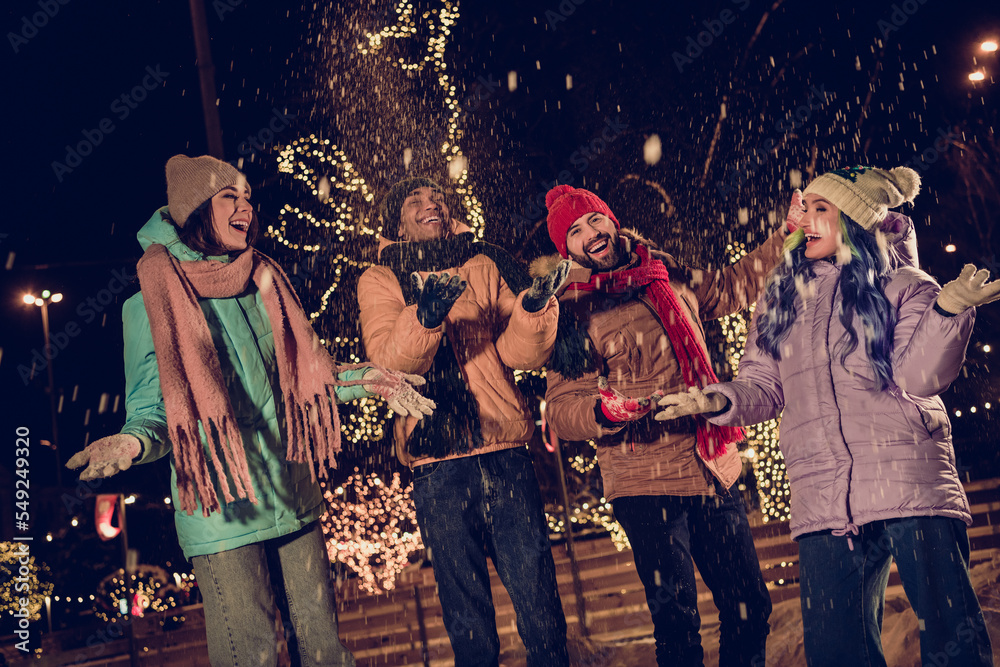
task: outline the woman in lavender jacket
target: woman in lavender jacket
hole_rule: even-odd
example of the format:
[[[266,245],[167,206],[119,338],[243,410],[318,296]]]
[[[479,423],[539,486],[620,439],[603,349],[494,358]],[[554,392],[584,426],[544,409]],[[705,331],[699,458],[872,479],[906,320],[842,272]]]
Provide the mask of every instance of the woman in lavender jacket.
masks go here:
[[[911,220],[887,209],[912,201],[919,189],[920,177],[910,168],[881,169],[856,167],[830,172],[814,180],[804,192],[805,209],[800,228],[785,244],[786,261],[773,272],[759,304],[737,380],[663,398],[657,420],[704,412],[714,424],[750,425],[782,415],[780,442],[791,486],[791,533],[799,545],[804,646],[809,666],[885,665],[880,636],[886,586],[893,558],[919,623],[923,665],[993,665],[983,615],[968,574],[969,548],[966,525],[971,523],[969,504],[957,473],[949,419],[939,396],[959,374],[974,323],[975,307],[1000,298],[1000,280],[986,284],[989,274],[968,264],[959,278],[942,287],[918,268]]]

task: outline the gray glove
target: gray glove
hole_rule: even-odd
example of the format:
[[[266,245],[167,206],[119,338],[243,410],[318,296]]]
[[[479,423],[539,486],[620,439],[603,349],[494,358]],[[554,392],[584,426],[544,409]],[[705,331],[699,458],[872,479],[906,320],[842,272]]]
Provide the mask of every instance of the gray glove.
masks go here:
[[[528,289],[522,301],[522,305],[527,312],[532,313],[542,310],[550,299],[566,281],[571,265],[571,261],[567,259],[559,262],[556,268],[548,274],[534,279],[532,286]]]
[[[69,469],[76,469],[85,465],[89,466],[80,475],[80,479],[85,481],[92,479],[109,477],[130,467],[134,458],[139,455],[142,449],[141,441],[135,436],[127,434],[115,434],[97,440],[70,458],[66,465]]]
[[[658,402],[658,406],[666,408],[655,415],[654,419],[658,421],[670,420],[690,415],[718,412],[725,408],[728,401],[724,395],[714,392],[705,393],[699,387],[691,387],[688,392],[671,394],[663,397]]]
[[[428,329],[434,329],[441,325],[451,308],[467,287],[467,283],[457,275],[451,276],[446,272],[439,275],[431,273],[424,282],[419,273],[413,272],[411,276],[413,287],[419,293],[416,316],[421,325]]]
[[[944,285],[941,290],[937,299],[937,305],[943,310],[957,315],[972,307],[980,306],[1000,299],[1000,279],[987,284],[991,272],[985,269],[977,270],[973,264],[966,264],[959,277]]]

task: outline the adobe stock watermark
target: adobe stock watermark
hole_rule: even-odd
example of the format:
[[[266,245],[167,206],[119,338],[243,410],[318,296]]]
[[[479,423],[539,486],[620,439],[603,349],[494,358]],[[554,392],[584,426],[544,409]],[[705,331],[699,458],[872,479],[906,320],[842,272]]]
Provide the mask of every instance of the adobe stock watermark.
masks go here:
[[[238,154],[242,157],[247,157],[256,150],[262,150],[267,146],[273,143],[278,135],[291,126],[291,121],[295,120],[298,115],[281,111],[276,108],[272,108],[272,116],[266,125],[260,128],[257,132],[250,135],[238,145]]]
[[[922,5],[926,4],[928,0],[907,0],[898,4],[894,3],[891,7],[892,11],[887,19],[880,19],[876,24],[881,33],[883,39],[886,39],[890,33],[900,30],[919,9]]]
[[[586,0],[563,0],[555,10],[546,10],[545,17],[551,30],[556,30],[559,23],[566,21],[574,13],[578,7],[586,2]]]
[[[127,265],[111,271],[112,277],[106,286],[77,305],[75,312],[85,326],[91,324],[114,302],[117,295],[121,294],[136,277],[135,270]],[[50,336],[49,343],[40,350],[36,348],[32,350],[29,365],[19,364],[17,370],[24,385],[27,386],[36,373],[43,371],[84,329],[75,318],[69,322],[60,330],[53,332]]]
[[[542,182],[540,190],[534,194],[526,197],[520,214],[512,214],[511,223],[527,226],[532,224],[547,214],[545,199],[547,192],[558,184],[573,185],[577,176],[586,172],[593,160],[600,155],[628,129],[628,123],[620,122],[620,115],[613,118],[606,117],[604,126],[600,134],[578,146],[568,157],[569,164],[576,169],[576,175],[568,169],[561,170],[552,182]]]
[[[730,9],[722,9],[717,18],[703,20],[702,25],[707,29],[699,32],[694,36],[688,36],[686,40],[686,47],[684,53],[673,51],[672,58],[674,63],[680,73],[684,72],[684,67],[691,64],[704,53],[725,30],[730,25],[736,21],[738,15]],[[751,0],[731,0],[732,4],[736,5],[740,12],[744,12],[751,5]]]
[[[938,135],[931,146],[916,154],[909,160],[902,165],[924,172],[931,168],[931,165],[938,161],[943,154],[954,145],[961,135],[955,128],[945,127],[941,127],[936,130]]]
[[[788,112],[784,117],[775,122],[774,128],[779,134],[770,136],[751,150],[749,167],[732,172],[726,180],[716,182],[716,187],[719,194],[726,199],[755,174],[769,159],[774,151],[791,133],[805,125],[811,118],[814,111],[822,108],[828,103],[829,97],[825,89],[825,84],[821,84],[818,88],[814,85],[810,87],[810,92],[805,103]]]
[[[66,154],[62,162],[56,160],[51,163],[52,170],[59,184],[65,177],[82,164],[84,158],[90,155],[117,127],[109,116],[100,120],[95,128],[81,130],[82,139],[74,144],[65,146]],[[109,105],[109,109],[119,121],[124,121],[152,91],[160,87],[169,73],[161,70],[159,63],[154,67],[148,65],[145,69],[145,75],[138,84],[114,99]]]
[[[233,12],[238,7],[243,4],[243,0],[213,0],[212,7],[220,21],[224,21],[226,17],[226,14]]]
[[[62,7],[68,4],[71,0],[40,0],[37,4],[41,11],[35,12],[30,15],[24,15],[21,19],[20,29],[16,32],[8,32],[8,40],[15,54],[34,37],[38,35],[40,29],[44,28],[58,13]]]

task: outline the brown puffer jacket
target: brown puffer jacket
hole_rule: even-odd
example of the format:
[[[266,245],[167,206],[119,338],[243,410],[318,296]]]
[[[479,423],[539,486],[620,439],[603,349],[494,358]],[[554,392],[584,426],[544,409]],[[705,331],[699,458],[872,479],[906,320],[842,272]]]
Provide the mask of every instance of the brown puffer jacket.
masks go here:
[[[728,489],[741,474],[741,459],[734,445],[723,456],[707,462],[699,457],[696,445],[696,422],[690,418],[658,423],[651,415],[612,430],[599,425],[594,411],[599,399],[597,376],[607,376],[611,386],[627,396],[640,397],[662,389],[666,394],[687,391],[676,357],[652,303],[642,288],[625,295],[568,289],[560,297],[560,306],[571,309],[585,326],[597,360],[597,369],[572,381],[552,369],[547,372],[547,419],[557,436],[568,441],[596,438],[605,498],[653,495],[714,495],[713,475]],[[634,267],[638,260],[632,245],[638,242],[650,249],[651,257],[663,261],[671,275],[670,285],[679,298],[701,345],[705,345],[702,322],[739,311],[755,301],[765,278],[780,256],[783,239],[780,232],[736,263],[716,271],[689,269],[630,230],[620,231]],[[568,282],[588,282],[592,271],[574,263]],[[551,261],[533,263],[532,274],[544,274]]]
[[[397,417],[394,427],[396,453],[402,463],[411,468],[434,461],[476,455],[525,445],[534,431],[534,422],[522,396],[515,383],[512,369],[533,370],[541,367],[550,355],[556,338],[559,306],[554,298],[539,312],[528,314],[521,305],[522,295],[514,294],[504,281],[496,264],[484,255],[476,255],[460,266],[442,269],[467,281],[468,287],[452,307],[442,326],[426,330],[416,318],[416,305],[406,305],[399,283],[392,270],[384,266],[372,266],[364,272],[358,282],[358,296],[363,340],[368,357],[385,368],[423,375],[431,366],[446,329],[466,382],[476,402],[484,444],[468,452],[436,458],[413,458],[406,449],[406,441],[418,423],[414,417]],[[379,253],[395,242],[382,238]],[[447,410],[450,406],[438,404],[437,410]],[[469,231],[462,224],[455,232]]]

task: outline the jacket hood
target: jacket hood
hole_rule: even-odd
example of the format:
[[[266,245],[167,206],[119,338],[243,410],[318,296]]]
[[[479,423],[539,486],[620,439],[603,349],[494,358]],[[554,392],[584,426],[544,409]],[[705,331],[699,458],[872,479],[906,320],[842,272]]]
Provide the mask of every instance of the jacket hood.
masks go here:
[[[913,221],[909,217],[894,211],[890,211],[885,219],[880,223],[878,228],[885,237],[887,252],[889,256],[891,271],[907,266],[920,269],[915,232]]]
[[[144,252],[152,245],[157,244],[165,246],[173,256],[182,261],[196,261],[206,259],[228,261],[228,255],[207,257],[183,244],[178,236],[176,227],[170,219],[168,207],[164,206],[154,212],[150,219],[143,225],[137,233],[137,239]]]
[[[451,221],[450,234],[454,236],[459,234],[473,231],[468,225],[452,217]],[[397,239],[390,239],[381,234],[379,236],[379,245],[377,253],[379,257],[384,249],[389,246],[401,242]]]

